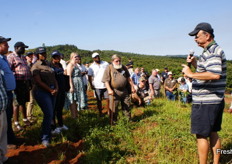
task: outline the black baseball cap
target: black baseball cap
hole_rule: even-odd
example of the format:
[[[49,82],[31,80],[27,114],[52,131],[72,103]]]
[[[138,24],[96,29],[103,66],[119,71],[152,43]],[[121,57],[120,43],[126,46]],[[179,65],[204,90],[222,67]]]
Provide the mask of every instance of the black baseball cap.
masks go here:
[[[11,40],[11,38],[5,38],[1,36],[0,37],[0,43],[7,42]]]
[[[27,48],[30,47],[26,45],[22,42],[16,42],[14,46],[15,47],[22,47]]]
[[[61,53],[58,51],[56,50],[52,52],[51,54],[52,58],[54,56],[61,56]]]
[[[46,48],[44,47],[38,47],[36,50],[35,54],[41,54],[46,53]]]
[[[190,36],[194,36],[198,34],[197,33],[201,30],[202,30],[209,33],[213,36],[214,36],[213,32],[214,34],[214,31],[210,24],[209,23],[201,22],[203,23],[199,23],[192,32],[189,33]]]

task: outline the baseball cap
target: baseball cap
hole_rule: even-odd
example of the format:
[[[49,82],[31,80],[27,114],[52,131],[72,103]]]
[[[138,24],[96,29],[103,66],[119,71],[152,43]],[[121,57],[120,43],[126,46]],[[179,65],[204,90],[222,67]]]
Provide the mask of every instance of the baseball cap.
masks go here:
[[[182,82],[185,82],[185,79],[182,77],[180,81],[180,82],[184,83]]]
[[[158,72],[161,70],[158,69],[154,69]]]
[[[51,54],[52,58],[54,56],[61,56],[61,53],[58,51],[56,50],[52,52]]]
[[[44,47],[39,47],[38,49],[37,47],[35,54],[39,54],[46,53],[46,48]]]
[[[1,36],[0,37],[0,43],[7,42],[11,40],[11,38],[5,38]]]
[[[31,52],[28,52],[27,51],[26,56],[33,55],[35,53]]]
[[[172,72],[168,72],[168,75],[172,75]]]
[[[214,31],[210,24],[209,23],[201,22],[203,23],[199,23],[192,32],[189,33],[190,36],[194,36],[198,34],[197,33],[201,30],[205,31],[209,33],[214,36],[213,32],[214,34]]]
[[[92,58],[94,58],[100,55],[98,54],[100,53],[95,52],[92,54]]]
[[[22,42],[16,42],[14,46],[15,47],[22,47],[27,48],[30,47],[26,45]]]

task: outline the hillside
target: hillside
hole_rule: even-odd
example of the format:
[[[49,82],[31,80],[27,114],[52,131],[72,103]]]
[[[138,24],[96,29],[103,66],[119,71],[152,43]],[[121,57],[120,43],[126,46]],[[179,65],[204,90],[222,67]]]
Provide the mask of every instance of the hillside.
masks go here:
[[[76,52],[80,55],[82,56],[82,63],[88,62],[92,62],[91,54],[94,52],[99,52],[101,59],[110,62],[112,54],[116,54],[121,55],[123,64],[127,64],[128,60],[128,57],[132,59],[134,63],[134,67],[144,67],[147,72],[150,73],[152,69],[156,69],[157,68],[162,72],[165,67],[169,67],[167,68],[174,73],[176,78],[183,76],[181,72],[182,68],[181,64],[186,64],[186,61],[183,55],[170,55],[166,56],[146,55],[138,54],[126,52],[122,52],[111,50],[97,50],[93,51],[85,50],[80,49],[74,45],[57,45],[53,46],[47,46],[48,60],[50,60],[50,55],[52,51],[57,50],[64,54],[65,56],[65,61],[69,60],[69,55],[70,57],[71,52]],[[232,61],[228,61],[227,64],[227,84],[228,92],[230,92],[232,87]],[[27,51],[35,51],[35,49],[31,49]]]
[[[68,126],[69,130],[59,135],[53,136],[51,147],[46,148],[41,145],[40,140],[40,128],[42,120],[42,113],[37,105],[35,111],[38,120],[37,123],[28,128],[24,131],[17,133],[17,136],[23,138],[24,142],[15,149],[9,150],[7,154],[10,158],[8,162],[12,164],[35,164],[48,163],[52,164],[71,163],[97,164],[108,163],[114,163],[121,164],[128,163],[135,164],[139,163],[143,164],[160,163],[180,164],[198,163],[195,135],[190,134],[190,105],[182,105],[179,101],[171,102],[161,98],[154,100],[151,105],[144,108],[133,107],[132,112],[132,119],[130,122],[120,114],[120,119],[117,125],[113,126],[109,126],[109,121],[107,115],[103,117],[99,117],[96,107],[96,102],[92,92],[88,92],[89,105],[89,109],[79,112],[78,120],[71,118],[70,111],[64,110],[64,124]],[[230,149],[232,145],[232,138],[231,134],[232,128],[232,122],[231,115],[227,111],[229,104],[232,100],[230,95],[226,95],[226,108],[224,114],[221,134],[222,140],[222,149]],[[224,164],[231,163],[232,155],[221,155],[221,162]]]

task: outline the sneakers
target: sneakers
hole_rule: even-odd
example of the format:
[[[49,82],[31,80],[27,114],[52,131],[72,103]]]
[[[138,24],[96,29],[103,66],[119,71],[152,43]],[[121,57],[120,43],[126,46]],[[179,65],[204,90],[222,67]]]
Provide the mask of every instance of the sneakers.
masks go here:
[[[16,131],[20,131],[24,129],[20,126],[20,124],[19,123],[15,123],[14,128]]]
[[[53,130],[50,132],[54,135],[60,134],[61,132],[59,128],[57,128]]]
[[[42,144],[44,147],[49,147],[50,145],[49,141],[45,140],[44,141],[43,139]]]
[[[63,127],[58,127],[60,131],[67,130],[68,130],[68,127],[65,125],[61,126]]]

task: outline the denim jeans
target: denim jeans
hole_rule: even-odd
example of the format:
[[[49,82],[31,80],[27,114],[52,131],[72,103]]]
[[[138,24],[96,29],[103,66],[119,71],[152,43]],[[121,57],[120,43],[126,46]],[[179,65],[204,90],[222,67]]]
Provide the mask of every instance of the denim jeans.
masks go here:
[[[176,95],[175,95],[171,92],[170,91],[166,91],[166,96],[168,99],[169,100],[175,101],[175,99]]]
[[[42,141],[45,140],[50,142],[51,138],[51,123],[53,118],[53,114],[55,102],[55,96],[51,95],[49,92],[38,89],[34,91],[34,97],[41,109],[44,115],[42,125],[42,137],[41,139]]]
[[[63,91],[58,91],[56,98],[54,110],[53,121],[54,125],[52,125],[52,129],[53,131],[56,127],[56,122],[55,117],[56,117],[58,122],[58,126],[61,127],[63,126],[63,115],[62,111],[64,106],[65,100],[65,92]]]

